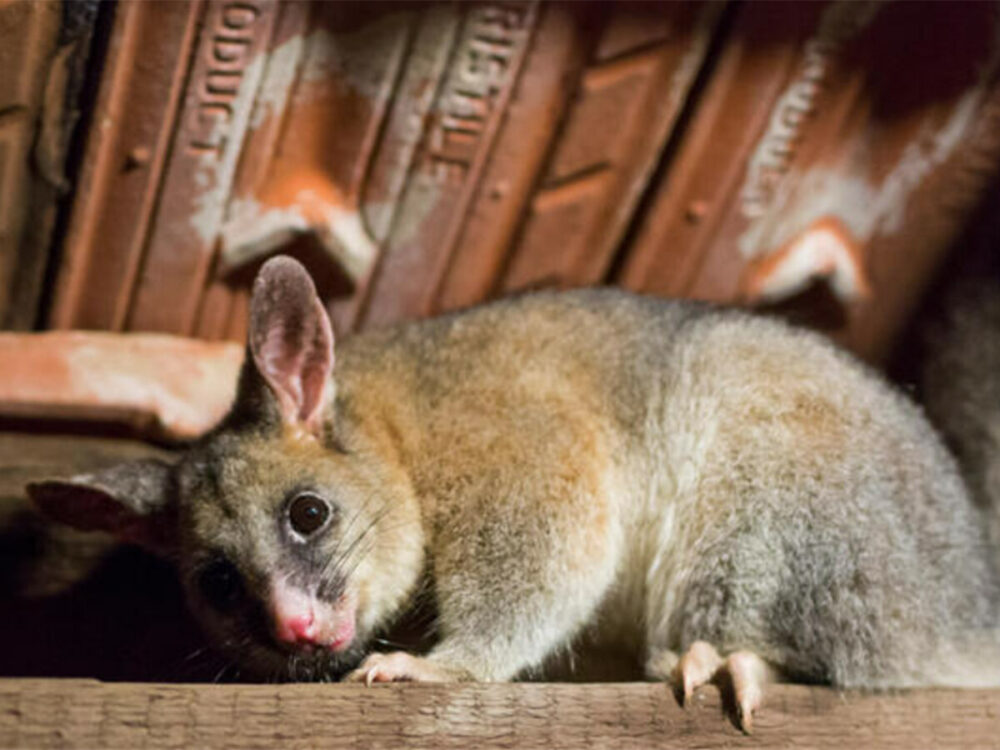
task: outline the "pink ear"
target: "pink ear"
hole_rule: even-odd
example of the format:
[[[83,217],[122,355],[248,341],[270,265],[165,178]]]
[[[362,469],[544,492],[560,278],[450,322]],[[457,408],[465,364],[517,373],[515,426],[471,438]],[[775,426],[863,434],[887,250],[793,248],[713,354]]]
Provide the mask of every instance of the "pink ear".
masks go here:
[[[263,265],[255,281],[251,300],[249,342],[255,365],[275,396],[285,423],[301,426],[316,434],[320,431],[326,409],[333,395],[332,371],[334,362],[332,326],[308,273],[300,263],[287,256],[276,256]]]

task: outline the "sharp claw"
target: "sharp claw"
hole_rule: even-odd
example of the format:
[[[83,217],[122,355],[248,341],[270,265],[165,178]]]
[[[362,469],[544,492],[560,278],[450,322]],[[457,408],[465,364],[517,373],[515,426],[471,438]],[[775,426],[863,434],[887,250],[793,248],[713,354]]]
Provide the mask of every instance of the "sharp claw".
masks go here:
[[[670,677],[675,693],[682,706],[687,707],[695,691],[703,685],[719,681],[720,676],[727,677],[732,689],[733,702],[727,709],[735,726],[749,736],[754,731],[754,712],[762,705],[764,686],[775,677],[773,670],[760,657],[749,651],[739,651],[731,653],[724,661],[710,644],[695,641],[681,657]]]
[[[377,668],[372,666],[367,672],[365,676],[365,682],[367,687],[371,687],[377,676]]]
[[[771,677],[771,670],[759,657],[747,652],[736,652],[727,659],[727,668],[732,678],[740,729],[747,734],[753,733],[754,713],[761,705],[763,700],[763,686]]]
[[[686,707],[688,705],[693,694],[694,688],[693,680],[689,676],[684,676],[683,681],[683,703]]]

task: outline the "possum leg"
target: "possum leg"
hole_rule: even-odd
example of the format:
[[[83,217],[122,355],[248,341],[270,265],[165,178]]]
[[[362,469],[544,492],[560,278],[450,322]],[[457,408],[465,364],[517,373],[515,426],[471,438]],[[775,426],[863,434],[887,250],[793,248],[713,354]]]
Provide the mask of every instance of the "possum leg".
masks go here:
[[[451,668],[405,652],[394,652],[390,653],[371,653],[359,667],[346,677],[345,681],[363,682],[369,686],[377,682],[452,682],[469,681],[473,676],[461,670]]]
[[[605,488],[614,486],[609,457],[580,451],[585,440],[565,427],[550,437],[537,463],[518,464],[517,471],[499,477],[485,472],[456,482],[439,482],[465,491],[463,497],[437,504],[448,511],[438,522],[432,571],[440,640],[425,657],[373,655],[349,679],[360,681],[389,679],[507,681],[542,665],[548,656],[567,645],[593,615],[613,580],[622,543],[619,526],[613,521],[613,508],[618,501]]]
[[[723,658],[712,645],[704,641],[695,641],[677,661],[670,674],[660,674],[658,670],[652,671],[651,676],[669,679],[682,697],[683,704],[687,705],[695,690],[705,684],[712,683],[731,687],[736,721],[740,729],[748,734],[752,732],[754,712],[762,705],[765,685],[774,679],[774,672],[758,655],[746,650],[736,651]]]
[[[774,680],[775,674],[771,667],[753,652],[743,650],[732,653],[726,659],[723,669],[731,680],[737,717],[741,729],[748,734],[752,732],[754,712],[762,705],[765,685]]]
[[[706,642],[702,641],[695,641],[680,658],[670,677],[676,688],[681,692],[683,704],[688,704],[694,690],[714,680],[724,661],[715,648]]]
[[[531,500],[532,505],[550,508],[550,515],[541,519],[527,512],[511,514],[504,525],[470,529],[441,545],[435,559],[435,584],[441,640],[424,658],[401,653],[373,654],[346,679],[356,681],[506,681],[542,664],[551,653],[567,645],[592,616],[614,576],[615,543],[605,534],[594,534],[592,528],[572,520],[585,510],[563,501]],[[587,509],[601,508],[601,500],[591,496],[578,502]],[[493,546],[477,546],[485,534],[492,535]]]

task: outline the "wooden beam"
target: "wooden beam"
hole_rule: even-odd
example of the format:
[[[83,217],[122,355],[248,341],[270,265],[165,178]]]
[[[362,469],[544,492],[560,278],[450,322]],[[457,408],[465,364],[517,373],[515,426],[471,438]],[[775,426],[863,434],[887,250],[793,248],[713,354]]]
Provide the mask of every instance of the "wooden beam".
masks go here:
[[[52,420],[130,426],[139,434],[169,441],[182,441],[198,437],[215,425],[227,413],[235,394],[236,384],[244,353],[242,345],[231,342],[212,342],[160,334],[121,334],[91,331],[52,331],[40,333],[0,333],[0,418]]]
[[[725,715],[716,689],[699,690],[688,709],[681,708],[664,685],[643,683],[593,684],[464,684],[458,685],[396,684],[371,687],[328,684],[247,685],[131,684],[78,680],[0,679],[0,747],[259,748],[297,747],[416,748],[481,748],[688,747],[711,748],[750,746],[758,748],[799,747],[848,749],[863,747],[1000,748],[1000,691],[939,689],[876,694],[846,693],[815,687],[783,685],[773,687],[750,738],[738,732]]]

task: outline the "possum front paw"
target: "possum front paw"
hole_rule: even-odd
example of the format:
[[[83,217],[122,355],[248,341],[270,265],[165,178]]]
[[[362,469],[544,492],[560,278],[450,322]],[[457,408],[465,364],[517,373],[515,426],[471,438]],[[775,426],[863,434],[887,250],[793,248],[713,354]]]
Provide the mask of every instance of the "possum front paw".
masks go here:
[[[754,712],[759,709],[763,701],[764,687],[772,676],[772,670],[760,657],[749,651],[737,651],[730,654],[724,659],[713,646],[703,641],[695,641],[679,659],[670,677],[684,704],[688,703],[695,689],[711,682],[718,684],[724,691],[731,690],[737,726],[748,735],[752,731]]]
[[[472,676],[464,670],[404,652],[373,653],[366,657],[360,666],[345,677],[343,681],[362,682],[369,686],[376,682],[455,682],[472,680]]]

